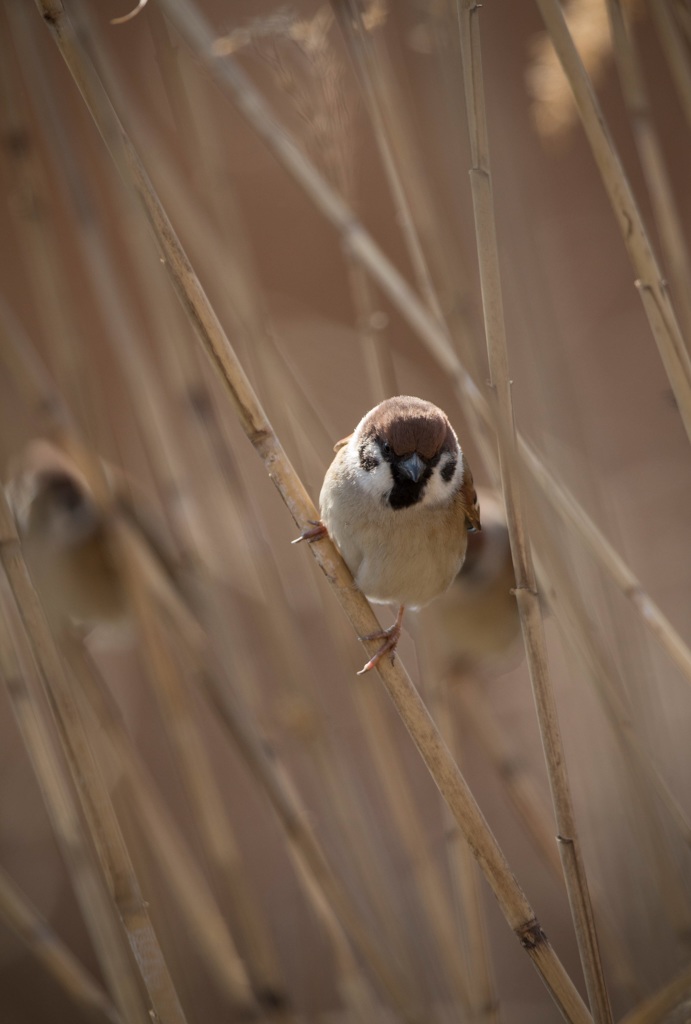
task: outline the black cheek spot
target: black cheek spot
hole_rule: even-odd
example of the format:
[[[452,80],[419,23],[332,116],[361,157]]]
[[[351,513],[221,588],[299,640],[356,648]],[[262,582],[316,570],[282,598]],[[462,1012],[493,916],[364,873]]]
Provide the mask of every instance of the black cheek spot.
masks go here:
[[[447,462],[441,471],[441,477],[446,482],[450,482],[454,475],[457,467],[457,459],[452,459]]]
[[[370,472],[376,468],[379,464],[379,461],[368,449],[364,443],[359,450],[359,461],[360,465],[366,472]]]

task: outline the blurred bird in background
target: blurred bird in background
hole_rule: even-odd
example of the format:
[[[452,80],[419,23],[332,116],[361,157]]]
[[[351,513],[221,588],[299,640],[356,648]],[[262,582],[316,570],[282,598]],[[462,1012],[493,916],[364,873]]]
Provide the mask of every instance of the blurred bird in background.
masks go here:
[[[426,622],[436,630],[440,667],[461,673],[485,675],[499,673],[515,666],[521,656],[520,623],[516,601],[512,589],[515,583],[508,533],[502,502],[493,492],[481,489],[478,498],[482,511],[482,532],[469,534],[465,560],[451,587],[426,614]]]
[[[135,557],[149,588],[159,602],[182,621],[190,621],[190,614],[180,590],[180,567],[165,540],[162,524],[155,522],[150,509],[141,499],[132,500],[131,483],[116,468],[99,462],[97,488],[102,487],[103,494],[97,493],[87,468],[63,446],[48,439],[36,439],[29,442],[8,464],[6,494],[15,517],[26,562],[51,626],[58,631],[75,626],[84,628],[107,627],[108,636],[121,641],[128,637],[131,614],[131,597],[126,570],[127,560]]]

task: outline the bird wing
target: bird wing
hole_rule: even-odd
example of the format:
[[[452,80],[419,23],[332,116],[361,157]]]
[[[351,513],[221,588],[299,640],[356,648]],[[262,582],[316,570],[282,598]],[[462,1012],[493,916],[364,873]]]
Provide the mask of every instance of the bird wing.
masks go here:
[[[460,489],[463,497],[466,527],[470,531],[481,531],[480,510],[471,470],[464,455],[462,455],[463,473],[463,481]]]

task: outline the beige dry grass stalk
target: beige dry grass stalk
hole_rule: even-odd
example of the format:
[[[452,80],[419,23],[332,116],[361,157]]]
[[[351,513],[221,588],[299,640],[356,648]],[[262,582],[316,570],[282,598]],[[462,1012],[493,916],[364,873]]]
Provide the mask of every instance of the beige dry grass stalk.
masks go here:
[[[282,449],[182,249],[133,148],[106,97],[102,93],[93,71],[60,5],[50,0],[38,0],[38,5],[124,178],[131,182],[144,205],[179,296],[197,328],[205,348],[221,376],[245,432],[253,444],[296,522],[302,524],[316,515],[315,510]],[[535,919],[534,913],[514,879],[463,778],[450,755],[410,679],[400,665],[383,665],[380,673],[389,694],[484,871],[506,917],[566,1019],[579,1023],[590,1019],[580,997]],[[365,599],[352,587],[352,578],[330,542],[314,545],[314,554],[350,620],[360,635],[376,630],[377,622]],[[294,829],[295,809],[287,804],[275,777],[269,779],[267,755],[250,730],[244,736],[236,735],[236,742],[251,742],[251,751],[272,787],[272,797]],[[222,695],[226,714],[230,695],[226,690]],[[329,901],[334,906],[334,891]]]
[[[470,851],[446,804],[443,809],[448,863],[456,914],[463,941],[465,966],[468,1011],[479,1024],[499,1024],[500,1004],[495,982],[480,875]],[[442,681],[435,686],[431,704],[435,719],[446,742],[457,761],[461,765],[458,730],[446,681]]]
[[[111,884],[84,832],[75,794],[57,750],[53,733],[48,723],[45,703],[30,680],[24,681],[18,669],[18,661],[9,661],[11,645],[3,622],[0,650],[4,680],[18,724],[34,770],[81,909],[114,1002],[123,1019],[134,1024],[146,1024],[149,1020],[149,1003],[143,996],[131,959],[117,909],[111,895]],[[22,559],[13,519],[3,494],[0,489],[0,557],[33,650],[37,667],[43,665],[44,680],[62,675],[60,659]]]
[[[674,1010],[685,1005],[684,1019],[688,1019],[688,1001],[691,994],[691,966],[687,965],[665,985],[652,995],[626,1014],[620,1019],[619,1024],[661,1024],[670,1019]],[[673,1020],[681,1022],[682,1018],[674,1016]]]
[[[495,222],[483,81],[478,9],[474,0],[458,0],[458,11],[472,164],[470,173],[491,384],[494,390],[500,469],[516,583],[516,596],[555,812],[559,847],[580,956],[593,1017],[598,1024],[607,1024],[613,1020],[601,961],[595,924],[575,818],[554,692],[548,668],[546,645],[536,578],[516,469],[516,443]]]
[[[185,1018],[149,916],[148,910],[103,777],[90,745],[88,735],[78,711],[72,688],[63,668],[60,656],[20,555],[18,537],[11,532],[7,506],[4,502],[0,511],[6,546],[2,554],[3,565],[25,627],[32,638],[40,675],[53,709],[62,744],[82,805],[82,809],[102,867],[152,1006],[162,1021],[184,1024]]]
[[[676,0],[659,0],[659,2],[647,5],[656,26],[661,45],[666,56],[669,68],[677,89],[677,93],[688,128],[691,128],[691,61],[687,44],[684,39],[676,12],[677,7]]]
[[[82,644],[66,638],[68,658],[79,685],[80,698],[103,732],[110,755],[126,782],[127,794],[138,818],[143,836],[157,853],[158,862],[190,931],[191,936],[219,990],[231,1009],[251,1005],[245,970],[210,887],[198,865],[190,848],[168,810],[146,766],[129,738],[117,705],[85,653]]]
[[[520,752],[498,720],[493,708],[483,690],[483,681],[475,681],[460,673],[452,673],[445,683],[451,691],[450,699],[459,706],[470,731],[479,741],[485,754],[504,784],[506,795],[529,834],[542,860],[561,885],[564,881],[561,861],[547,804],[539,792]],[[607,913],[606,902],[596,891],[595,905],[600,925],[603,952],[609,956],[613,974],[634,1000],[640,997],[640,988],[630,956]]]
[[[213,35],[199,14],[182,0],[164,0],[168,14],[192,48],[206,63],[220,86],[226,89],[234,103],[288,172],[302,187],[318,209],[341,235],[342,241],[363,264],[382,290],[426,346],[455,386],[460,402],[478,411],[478,421],[491,430],[492,418],[486,401],[455,355],[445,331],[431,315],[364,228],[355,215],[309,162],[292,140],[288,131],[231,58],[217,59],[213,57]],[[691,683],[691,651],[574,496],[565,487],[518,433],[518,452],[527,469],[540,485],[547,500],[561,518],[568,516],[598,561],[630,600],[645,627],[651,630],[682,670],[686,679]],[[489,469],[495,461],[489,437],[475,436]],[[652,316],[659,308],[643,289]],[[568,505],[563,499],[568,493]]]
[[[357,805],[354,799],[348,800],[348,779],[334,775],[328,745],[316,735],[310,744],[310,749],[317,762],[320,777],[331,790],[331,805],[342,820],[342,843],[350,849],[353,860],[363,866],[360,878],[372,907],[378,907],[380,919],[388,929],[387,947],[396,951],[399,944],[391,930],[391,910],[382,905],[382,881],[372,862],[366,864],[363,859],[366,844],[351,835]],[[230,294],[244,310],[243,328],[247,333],[248,349],[261,352],[270,332],[264,325],[257,282],[242,261],[237,261],[230,277],[224,275],[224,285],[229,285]],[[276,660],[277,676],[284,676],[283,690],[292,686],[298,694],[301,687],[294,685],[296,680],[308,678],[310,669],[294,636],[294,624],[289,621],[284,603],[273,599],[272,628],[280,652]],[[407,806],[409,814],[397,813],[404,832],[402,838],[412,850],[411,859],[414,864],[424,864],[426,859],[419,831],[415,827],[413,806],[408,804],[399,784],[391,795],[392,804],[396,809]],[[258,571],[264,592],[275,595],[281,593],[280,583],[267,555]],[[450,973],[454,971],[453,925],[446,920],[446,929],[435,956],[448,961]],[[247,657],[242,675],[247,696],[260,693],[261,687],[251,657]],[[339,932],[332,922],[327,921],[329,933],[338,944],[337,961],[347,966],[352,978],[353,969],[343,948]],[[393,783],[401,777],[401,767],[390,744],[385,779]],[[256,513],[250,509],[241,509],[236,521],[238,536],[242,533],[241,523],[256,523]],[[249,252],[249,246],[242,243],[242,226],[236,221],[230,234],[241,250]],[[443,918],[447,917],[447,906],[441,890],[433,887],[436,897],[435,905]],[[371,742],[382,762],[377,730],[371,732]],[[291,407],[304,407],[308,396],[301,394],[298,401],[286,403]],[[283,395],[292,382],[281,375],[280,388]],[[234,637],[234,644],[246,645],[246,638],[240,635]],[[234,460],[229,441],[224,461]],[[214,228],[210,222],[205,240],[207,247]],[[346,992],[352,989],[352,982],[341,985]],[[314,898],[315,887],[311,884],[307,892]],[[219,625],[219,634],[226,632],[227,626]],[[324,917],[323,900],[317,906]],[[225,264],[219,253],[218,266]],[[220,479],[222,467],[219,461],[218,470]],[[433,929],[436,919],[433,915],[431,921]],[[369,721],[365,711],[364,720]]]
[[[0,867],[0,919],[21,939],[42,969],[51,976],[66,993],[74,1004],[93,1018],[113,1024],[121,1024],[123,1020],[104,991],[89,974],[79,960],[64,943],[5,871]]]
[[[680,319],[688,347],[691,342],[691,292],[687,284],[691,278],[691,259],[681,226],[682,222],[674,196],[662,149],[654,125],[650,100],[642,69],[630,14],[620,0],[607,0],[607,5],[615,59],[618,67],[621,86],[653,209],[664,260],[669,276],[675,305],[679,309]]]
[[[636,285],[639,290],[664,367],[670,381],[687,434],[691,440],[691,360],[680,331],[664,280],[651,246],[642,218],[587,74],[576,49],[557,0],[536,0],[560,61],[571,85],[582,122],[609,197],[637,278]]]

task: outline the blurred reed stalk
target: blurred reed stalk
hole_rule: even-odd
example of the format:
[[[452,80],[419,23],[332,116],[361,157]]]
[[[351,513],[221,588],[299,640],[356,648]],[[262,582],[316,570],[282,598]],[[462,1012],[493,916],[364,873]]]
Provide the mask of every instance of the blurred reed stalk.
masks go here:
[[[64,751],[79,794],[84,814],[96,851],[153,1008],[163,1021],[184,1024],[185,1018],[149,916],[148,910],[101,771],[92,751],[87,731],[79,714],[75,697],[62,665],[59,653],[21,558],[12,561],[8,558],[3,564],[26,629],[34,639],[40,673],[52,706]],[[20,547],[16,534],[11,539],[11,547]],[[5,533],[9,525],[3,523]]]
[[[649,4],[648,9],[656,27],[660,43],[667,59],[668,66],[676,87],[682,111],[687,123],[687,128],[691,128],[691,60],[689,52],[688,38],[685,42],[679,21],[679,8],[676,0],[659,0],[659,2]]]
[[[563,886],[564,878],[560,856],[548,810],[521,755],[500,723],[483,689],[483,680],[473,680],[460,671],[451,675],[441,684],[448,688],[450,701],[460,706],[462,717],[474,737],[478,739],[484,752],[505,787],[505,793],[543,861],[558,882]],[[628,950],[620,940],[615,928],[607,913],[606,901],[593,883],[597,915],[600,921],[601,945],[611,964],[613,974],[634,1000],[640,996],[640,988]]]
[[[46,699],[50,702],[53,712],[58,714],[56,684],[64,680],[62,664],[24,563],[10,510],[0,488],[0,556],[45,692],[40,696],[30,677],[25,681],[19,673],[17,661],[8,661],[10,648],[7,636],[3,636],[0,651],[8,693],[35,773],[85,920],[114,1002],[123,1020],[137,1024],[148,1022],[151,1003],[144,995],[135,970],[115,899],[114,883],[107,866],[99,855],[106,851],[96,843],[92,847],[84,832],[76,798],[47,719]],[[156,981],[166,981],[157,968],[157,945],[155,938],[149,948],[148,964],[145,950],[138,965],[154,989]],[[95,774],[93,763],[87,753],[87,762],[79,764],[83,786],[93,783]],[[177,1019],[174,1014],[161,1016],[164,1021]],[[170,1000],[175,1008],[175,994]]]
[[[600,954],[595,924],[575,818],[555,696],[548,668],[546,645],[536,578],[516,469],[516,441],[495,220],[479,29],[479,12],[474,0],[458,0],[457,5],[472,163],[470,174],[491,385],[494,390],[500,470],[516,584],[515,592],[546,761],[558,833],[559,850],[591,1009],[596,1024],[611,1024],[613,1019]]]
[[[621,87],[653,209],[664,261],[669,275],[672,293],[688,348],[691,343],[691,262],[668,172],[653,120],[649,95],[641,65],[630,14],[620,0],[607,0],[607,5],[614,55],[618,69]]]
[[[109,997],[91,976],[78,959],[62,941],[39,912],[4,870],[0,867],[0,918],[21,940],[43,970],[50,975],[67,994],[74,1004],[92,1019],[106,1021],[110,1024],[122,1024],[123,1018],[119,1015]],[[18,672],[12,676],[6,673],[6,664],[0,671],[11,688],[18,677]],[[2,641],[6,658],[9,650],[9,638],[3,635]]]
[[[662,1024],[669,1019],[669,1015],[691,997],[691,966],[686,965],[672,980],[621,1018],[618,1024]],[[688,1005],[685,1016],[688,1020]],[[675,1021],[682,1019],[674,1017]]]
[[[38,6],[74,77],[120,172],[133,186],[142,201],[179,296],[197,328],[205,348],[221,376],[244,430],[256,449],[298,525],[316,517],[316,512],[280,445],[182,249],[135,152],[69,24],[61,5],[53,0],[38,0]],[[509,922],[567,1020],[584,1023],[590,1018],[576,989],[540,929],[531,908],[512,875],[463,778],[448,751],[410,679],[400,665],[381,665],[380,675],[421,754],[483,868]],[[360,635],[376,631],[377,621],[363,596],[354,590],[351,575],[329,541],[313,546],[313,552],[348,616]],[[268,779],[266,756],[252,731],[246,730],[254,755]],[[214,694],[223,698],[222,710],[227,712],[230,693]]]
[[[172,893],[185,919],[194,942],[219,990],[234,1009],[250,1006],[246,973],[215,898],[189,846],[172,817],[149,771],[130,739],[118,707],[81,644],[66,637],[66,652],[79,685],[80,701],[102,731],[107,745],[107,755],[125,780],[127,796],[135,811],[144,840],[151,846]]]
[[[495,983],[479,869],[446,803],[443,807],[447,856],[457,919],[462,932],[465,957],[466,984],[468,1005],[472,1020],[478,1024],[500,1024],[500,1005]],[[435,719],[446,742],[457,761],[461,765],[458,731],[451,704],[449,687],[442,682],[435,685],[432,706]]]
[[[563,521],[574,529],[598,562],[632,605],[640,620],[644,624],[682,673],[686,682],[691,686],[691,651],[682,638],[644,588],[627,564],[580,506],[572,492],[549,472],[540,458],[527,442],[521,441],[519,447],[523,460],[540,492],[553,508],[558,510]]]
[[[477,409],[479,422],[491,430],[493,421],[488,404],[454,353],[445,330],[437,323],[349,208],[322,177],[293,141],[288,131],[231,57],[215,58],[214,36],[201,16],[184,0],[162,0],[168,15],[192,48],[206,64],[220,86],[226,90],[239,110],[290,174],[300,184],[316,206],[342,236],[343,243],[355,254],[450,378],[464,407],[468,404]],[[546,498],[560,517],[569,516],[605,570],[629,599],[646,627],[650,629],[671,655],[691,684],[691,651],[615,551],[573,494],[566,489],[518,432],[518,451],[524,465],[540,485]],[[476,435],[476,440],[490,468],[495,460],[488,437]],[[568,505],[563,499],[568,493]]]
[[[163,495],[179,492],[179,481],[185,474],[178,454],[183,446],[175,444],[176,425],[146,347],[135,342],[140,332],[125,297],[127,293],[123,281],[119,281],[96,217],[93,196],[80,164],[71,158],[69,147],[55,137],[60,118],[53,108],[52,93],[39,61],[33,59],[25,8],[11,18],[17,38],[22,42],[22,56],[29,89],[36,92],[37,118],[43,117],[44,136],[51,144],[54,166],[53,178],[64,184],[83,254],[82,268],[103,311],[106,330],[116,361],[121,368],[139,418],[141,434],[152,455],[149,460],[156,476],[163,464],[166,478],[159,482]],[[145,642],[142,646],[176,756],[177,764],[208,860],[215,873],[215,879],[233,913],[255,975],[257,991],[278,996],[283,987],[274,954],[260,916],[253,903],[233,831],[229,821],[197,727],[197,713],[173,659],[167,656],[167,649],[148,610],[146,595],[140,592],[135,578],[131,583],[139,595],[140,624]]]
[[[565,21],[560,4],[555,0],[536,0],[539,9],[564,71],[569,81],[584,129],[600,172],[637,278],[636,282],[662,362],[669,379],[687,434],[691,441],[691,358],[680,330],[664,281],[628,180],[610,135],[593,89]]]
[[[473,378],[480,377],[476,350],[472,342],[472,330],[463,312],[466,299],[459,282],[465,275],[457,273],[462,259],[437,208],[424,171],[413,128],[406,114],[406,104],[383,36],[383,26],[369,10],[366,17],[375,25],[366,24],[361,6],[354,0],[332,0],[348,51],[357,70],[383,167],[388,181],[397,216],[420,295],[440,326],[445,329]]]
[[[71,292],[71,283],[60,248],[49,181],[41,162],[37,141],[28,117],[24,95],[18,87],[19,77],[15,70],[16,60],[12,49],[13,33],[3,31],[0,35],[0,109],[4,131],[13,142],[0,150],[8,169],[13,200],[10,206],[16,225],[20,259],[25,263],[27,280],[31,282],[35,297],[34,306],[46,351],[50,352],[59,388],[84,429],[92,436],[102,436],[106,429],[101,405],[95,398],[95,389],[79,386],[89,373],[84,355],[87,350],[73,304],[65,299]],[[6,15],[14,22],[23,5],[6,5]]]
[[[331,792],[330,808],[341,820],[342,832],[339,844],[350,847],[353,860],[361,866],[360,881],[373,907],[379,908],[379,918],[385,927],[391,922],[391,909],[384,906],[382,881],[373,861],[365,856],[367,844],[360,840],[354,842],[351,834],[357,808],[356,801],[347,795],[348,782],[341,773],[335,774],[332,765],[332,753],[328,748],[321,723],[312,715],[309,748],[318,763],[319,776]],[[302,693],[311,671],[300,645],[295,639],[295,626],[287,614],[288,596],[284,601],[275,597],[284,590],[273,563],[271,552],[266,550],[258,572],[262,589],[268,595],[272,595],[272,633],[271,657],[275,657],[277,678],[283,677],[282,689]],[[235,259],[233,273],[224,275],[224,287],[229,285],[230,305],[235,307],[233,312],[245,335],[246,349],[262,354],[268,342],[268,331],[264,326],[258,284],[243,259]],[[246,696],[255,703],[261,688],[251,657],[246,657],[241,675]],[[256,510],[240,507],[245,503],[241,498],[237,512],[238,535],[247,529],[254,530],[259,520]],[[249,253],[249,243],[244,239],[242,225],[238,220],[228,234],[243,252]],[[219,443],[226,449],[223,463],[233,462],[231,442],[225,438],[224,428],[217,420],[214,430],[220,430]],[[233,645],[246,646],[246,637],[240,629],[233,638]],[[409,808],[410,816],[405,819],[408,830],[417,836],[413,823],[413,809]],[[286,387],[290,387],[291,379],[281,375],[281,387],[284,403]],[[267,363],[262,371],[272,384],[271,366]],[[219,623],[217,634],[222,637],[228,630],[228,625]],[[211,222],[204,241],[208,245],[215,226]],[[387,941],[388,948],[399,946],[392,933]],[[348,963],[342,949],[337,956],[338,963]],[[331,921],[329,927],[332,937],[340,935]],[[223,466],[219,460],[217,477],[223,479]],[[389,778],[396,779],[398,775],[395,767],[389,771]],[[438,956],[443,956],[448,947],[448,942],[441,946]],[[423,861],[418,852],[414,862]],[[237,468],[230,475],[237,480]],[[313,885],[307,890],[313,895],[315,890]],[[219,258],[218,267],[226,262]],[[261,550],[258,542],[254,550]]]

